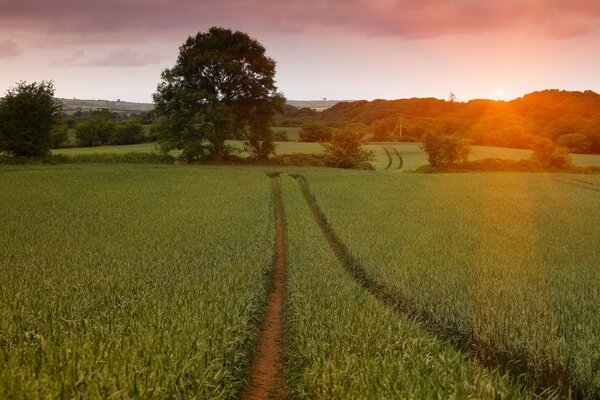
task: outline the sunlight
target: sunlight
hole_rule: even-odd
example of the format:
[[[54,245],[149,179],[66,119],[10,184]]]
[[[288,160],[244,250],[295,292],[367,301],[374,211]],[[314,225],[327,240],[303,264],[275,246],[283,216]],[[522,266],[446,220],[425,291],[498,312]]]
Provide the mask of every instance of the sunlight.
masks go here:
[[[505,90],[501,88],[497,88],[495,93],[498,100],[506,100],[505,95]]]

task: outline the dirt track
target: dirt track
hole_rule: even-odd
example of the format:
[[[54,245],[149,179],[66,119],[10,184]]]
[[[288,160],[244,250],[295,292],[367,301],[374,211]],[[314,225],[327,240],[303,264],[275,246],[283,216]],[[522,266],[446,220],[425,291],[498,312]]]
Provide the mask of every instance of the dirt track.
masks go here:
[[[282,375],[283,368],[282,361],[282,334],[283,330],[282,311],[284,299],[285,279],[285,261],[286,253],[283,203],[279,177],[272,175],[272,187],[275,206],[275,228],[276,232],[275,255],[275,265],[272,284],[267,303],[264,320],[257,346],[256,358],[251,370],[249,384],[242,396],[243,400],[266,399],[282,399],[286,395],[285,382]]]

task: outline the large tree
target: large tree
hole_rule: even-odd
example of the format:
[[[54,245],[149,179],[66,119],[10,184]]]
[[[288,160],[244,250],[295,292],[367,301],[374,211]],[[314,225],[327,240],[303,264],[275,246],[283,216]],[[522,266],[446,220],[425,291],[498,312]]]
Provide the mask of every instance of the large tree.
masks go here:
[[[54,87],[52,82],[43,81],[38,83],[19,82],[16,87],[9,89],[5,97],[0,100],[0,152],[4,152],[11,156],[36,157],[48,155],[53,141],[51,133],[53,127],[59,121],[62,109],[62,104],[54,98]]]
[[[282,109],[284,101],[275,84],[275,61],[265,55],[265,48],[256,40],[242,32],[213,27],[208,32],[189,37],[181,47],[176,65],[162,73],[162,79],[154,95],[157,111],[161,117],[159,132],[162,150],[180,149],[187,160],[210,157],[218,161],[227,155],[225,141],[229,139],[244,139],[253,154],[259,158],[266,158],[274,149],[270,125],[275,111]]]

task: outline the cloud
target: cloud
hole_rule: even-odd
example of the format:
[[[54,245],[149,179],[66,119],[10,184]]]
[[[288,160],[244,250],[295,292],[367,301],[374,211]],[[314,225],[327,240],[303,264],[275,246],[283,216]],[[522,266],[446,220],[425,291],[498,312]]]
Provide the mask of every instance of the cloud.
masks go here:
[[[16,1],[0,0],[0,26],[10,29],[37,31],[43,34],[63,35],[86,41],[104,37],[114,40],[123,40],[183,31],[191,33],[211,25],[221,25],[258,32],[309,32],[315,29],[331,28],[366,36],[390,36],[411,39],[429,38],[455,34],[470,34],[491,31],[518,29],[560,39],[588,33],[598,28],[600,19],[600,2],[596,0],[419,0],[326,0],[314,1],[268,0],[130,0],[81,1],[77,0],[22,0]]]
[[[7,59],[14,58],[23,53],[16,42],[8,40],[3,40],[5,41],[0,41],[0,59]]]
[[[146,54],[138,53],[128,48],[126,49],[118,50],[114,51],[103,57],[95,58],[92,59],[85,64],[86,66],[105,67],[109,66],[112,67],[136,67],[157,64],[161,62],[165,57],[154,54]]]
[[[77,67],[138,67],[157,64],[161,62],[165,57],[160,55],[137,52],[129,48],[117,50],[111,52],[106,55],[85,60],[85,52],[81,49],[75,52],[70,56],[62,60],[54,62],[54,65]]]

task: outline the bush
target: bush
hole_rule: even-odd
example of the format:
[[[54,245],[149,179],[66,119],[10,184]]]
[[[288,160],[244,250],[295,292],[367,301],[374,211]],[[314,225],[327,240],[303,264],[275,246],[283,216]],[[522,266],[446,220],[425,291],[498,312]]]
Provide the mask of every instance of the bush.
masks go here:
[[[303,142],[321,142],[328,141],[332,136],[332,129],[319,122],[309,122],[302,125],[299,134],[299,140]]]
[[[566,169],[572,166],[572,161],[569,152],[567,148],[558,146],[552,141],[548,139],[540,139],[534,146],[531,160],[544,169]]]
[[[444,168],[457,166],[467,161],[470,153],[470,145],[469,140],[463,137],[439,131],[435,131],[424,135],[422,149],[427,153],[429,164],[435,168]]]
[[[586,135],[578,133],[573,134],[569,134],[561,135],[557,140],[557,144],[562,147],[568,148],[571,152],[580,154],[587,153],[591,151],[592,143],[590,139]]]
[[[54,87],[52,82],[43,81],[39,83],[31,83],[21,82],[14,88],[9,89],[5,97],[0,100],[0,151],[14,157],[40,157],[48,154],[52,144],[51,131],[54,125],[58,122],[62,108],[62,104],[54,100]]]
[[[274,132],[274,139],[277,141],[281,142],[285,142],[289,141],[288,135],[286,131],[284,130],[278,130]]]
[[[339,168],[368,169],[374,169],[370,162],[373,158],[373,153],[362,148],[364,133],[361,129],[353,129],[351,126],[335,131],[329,142],[322,143],[327,165]]]
[[[144,139],[144,129],[142,124],[139,119],[133,118],[126,122],[117,125],[115,130],[114,135],[111,140],[112,144],[122,145],[131,144],[141,143]]]
[[[50,145],[52,149],[56,149],[61,148],[65,146],[69,139],[68,134],[68,124],[59,124],[54,127],[50,132]]]
[[[76,125],[76,136],[80,146],[85,147],[92,147],[110,144],[111,140],[115,134],[116,129],[114,122],[109,120],[102,116],[98,115],[88,120],[81,122]]]

